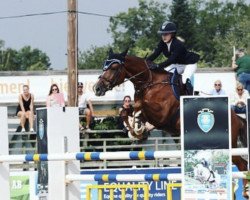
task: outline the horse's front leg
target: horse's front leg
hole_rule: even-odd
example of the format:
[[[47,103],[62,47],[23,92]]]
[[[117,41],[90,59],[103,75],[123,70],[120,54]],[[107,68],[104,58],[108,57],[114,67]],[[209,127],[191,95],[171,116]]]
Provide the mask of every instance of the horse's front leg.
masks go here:
[[[129,138],[134,139],[134,138],[138,138],[139,139],[137,135],[134,131],[134,129],[131,125],[131,123],[129,123],[129,118],[128,117],[124,119],[124,122],[126,126],[124,127],[128,130],[128,134]]]
[[[134,125],[133,125],[135,133],[137,134],[135,135],[142,136],[145,130],[146,130],[145,123],[142,121],[144,121],[142,115],[141,104],[142,106],[141,100],[137,99],[135,100],[134,113]]]

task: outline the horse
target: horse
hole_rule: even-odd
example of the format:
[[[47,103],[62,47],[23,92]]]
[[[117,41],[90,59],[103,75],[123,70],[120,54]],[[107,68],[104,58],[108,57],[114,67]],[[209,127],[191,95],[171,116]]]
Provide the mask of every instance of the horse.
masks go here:
[[[163,70],[150,70],[145,59],[134,56],[127,55],[127,50],[121,53],[114,53],[111,48],[109,52],[108,59],[104,62],[103,73],[99,77],[93,88],[94,92],[96,96],[103,96],[108,90],[112,90],[115,86],[119,85],[127,81],[131,81],[133,84],[135,89],[134,100],[134,125],[132,128],[127,121],[126,123],[132,135],[140,139],[143,138],[142,134],[145,128],[144,123],[148,122],[156,127],[156,128],[170,132],[174,136],[180,136],[180,103],[176,96],[176,92],[172,88],[177,86],[181,95],[185,94],[185,88],[179,80],[181,78],[173,79],[173,73],[170,73]],[[243,119],[238,116],[232,110],[231,115],[232,148],[237,148],[237,140],[239,136],[241,142],[246,146],[247,136],[246,120]],[[247,161],[239,156],[233,156],[232,159],[233,163],[237,166],[240,171],[247,171]],[[247,197],[246,189],[245,188],[242,196]],[[247,184],[247,180],[243,180],[244,184],[244,188]]]
[[[203,166],[202,164],[198,163],[194,168],[194,178],[199,181],[203,184],[208,185],[209,188],[215,188],[220,186],[221,178],[219,174],[215,172],[213,172],[209,169],[208,168]]]

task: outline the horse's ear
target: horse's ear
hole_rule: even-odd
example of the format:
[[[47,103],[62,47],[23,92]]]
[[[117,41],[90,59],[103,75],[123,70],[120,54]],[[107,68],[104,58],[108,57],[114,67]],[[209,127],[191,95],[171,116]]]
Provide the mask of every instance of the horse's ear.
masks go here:
[[[124,57],[127,55],[129,48],[128,48],[123,52],[120,54]]]
[[[113,54],[113,52],[112,48],[110,48],[108,53],[109,55],[109,56]]]

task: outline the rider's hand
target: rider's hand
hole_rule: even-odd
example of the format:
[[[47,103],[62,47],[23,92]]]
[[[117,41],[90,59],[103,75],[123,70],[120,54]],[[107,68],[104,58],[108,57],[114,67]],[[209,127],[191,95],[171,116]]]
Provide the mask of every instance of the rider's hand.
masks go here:
[[[149,68],[149,69],[153,70],[158,68],[160,66],[157,64],[152,62],[148,64]]]

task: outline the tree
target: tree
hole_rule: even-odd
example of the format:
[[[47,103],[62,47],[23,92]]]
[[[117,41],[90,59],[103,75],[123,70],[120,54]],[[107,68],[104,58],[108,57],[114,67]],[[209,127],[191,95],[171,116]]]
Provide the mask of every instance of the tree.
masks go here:
[[[17,58],[18,52],[16,50],[9,48],[5,50],[2,50],[1,53],[1,57],[0,61],[1,61],[0,67],[0,71],[14,71],[19,70],[19,63]]]
[[[148,48],[152,49],[155,46],[159,39],[159,35],[157,33],[161,24],[167,19],[166,13],[167,5],[165,4],[161,4],[152,0],[151,1],[139,0],[139,8],[129,8],[127,13],[123,12],[110,19],[110,25],[108,31],[111,32],[114,42],[112,44],[122,51],[127,47],[130,47],[131,51],[135,46],[139,47],[144,50]]]
[[[30,46],[26,46],[19,50],[18,54],[18,58],[20,65],[20,70],[44,70],[48,69],[50,65],[50,61],[48,56],[40,50],[38,49],[31,49],[31,47]]]
[[[107,46],[100,47],[92,46],[89,50],[78,53],[80,54],[78,60],[78,68],[81,69],[101,69],[104,61],[107,57],[110,46],[107,45]]]
[[[237,38],[244,37],[241,32],[235,32],[237,25],[245,17],[249,17],[249,6],[244,3],[244,1],[239,1],[235,4],[228,2],[220,2],[216,0],[209,1],[205,3],[205,4],[195,0],[193,0],[193,4],[195,4],[198,10],[196,18],[197,22],[197,26],[196,45],[197,45],[196,49],[202,52],[203,56],[202,58],[207,64],[207,66],[212,66],[219,67],[226,66],[223,59],[229,54],[224,50],[221,52],[222,46],[223,48],[227,36],[233,33]],[[232,49],[232,46],[228,46],[226,50]],[[231,58],[227,57],[227,59],[231,60]],[[247,27],[240,27],[244,29]],[[221,54],[223,52],[223,55]]]
[[[129,47],[130,53],[138,56],[145,57],[149,53],[153,51],[151,50],[155,47],[159,40],[159,36],[157,33],[161,24],[166,20],[166,12],[167,4],[161,4],[152,0],[150,1],[139,0],[139,8],[130,8],[127,13],[123,11],[114,17],[110,18],[110,24],[108,32],[111,32],[113,40],[112,48],[113,48],[115,52],[121,52]],[[107,53],[110,48],[110,44],[102,47],[92,47],[86,51],[80,52],[79,56],[78,65],[78,69],[100,69],[104,61],[107,57]]]
[[[122,12],[110,19],[110,25],[108,30],[112,35],[113,41],[112,45],[119,53],[130,47],[129,54],[144,57],[149,53],[151,53],[153,49],[159,41],[160,37],[157,33],[161,24],[166,20],[170,20],[176,23],[178,28],[177,35],[183,37],[187,46],[200,54],[201,58],[198,67],[223,67],[228,66],[231,61],[233,46],[240,47],[244,47],[250,49],[249,45],[250,33],[249,27],[250,6],[245,3],[244,0],[239,0],[235,3],[224,1],[213,0],[209,1],[193,0],[174,0],[170,7],[166,4],[162,4],[153,0],[147,1],[143,0],[139,0],[139,8],[131,8],[126,12]],[[106,57],[106,51],[109,50],[105,47],[93,47],[88,51],[81,53],[80,62],[79,67],[84,69],[95,68],[99,68]],[[155,62],[159,62],[167,58],[161,57]]]
[[[38,49],[33,49],[29,46],[26,46],[22,48],[18,51],[10,48],[8,48],[5,50],[3,50],[4,45],[1,46],[2,43],[0,41],[0,46],[2,50],[0,54],[0,70],[3,71],[11,71],[15,70],[16,71],[37,70],[45,70],[49,69],[50,64],[50,60],[48,56],[40,50]]]
[[[169,20],[175,23],[177,27],[177,35],[181,37],[185,40],[186,46],[189,48],[193,48],[195,47],[196,29],[196,24],[197,26],[195,15],[196,17],[197,11],[195,8],[194,10],[190,4],[189,6],[188,0],[173,0],[172,3],[171,9],[171,13],[169,16]]]

